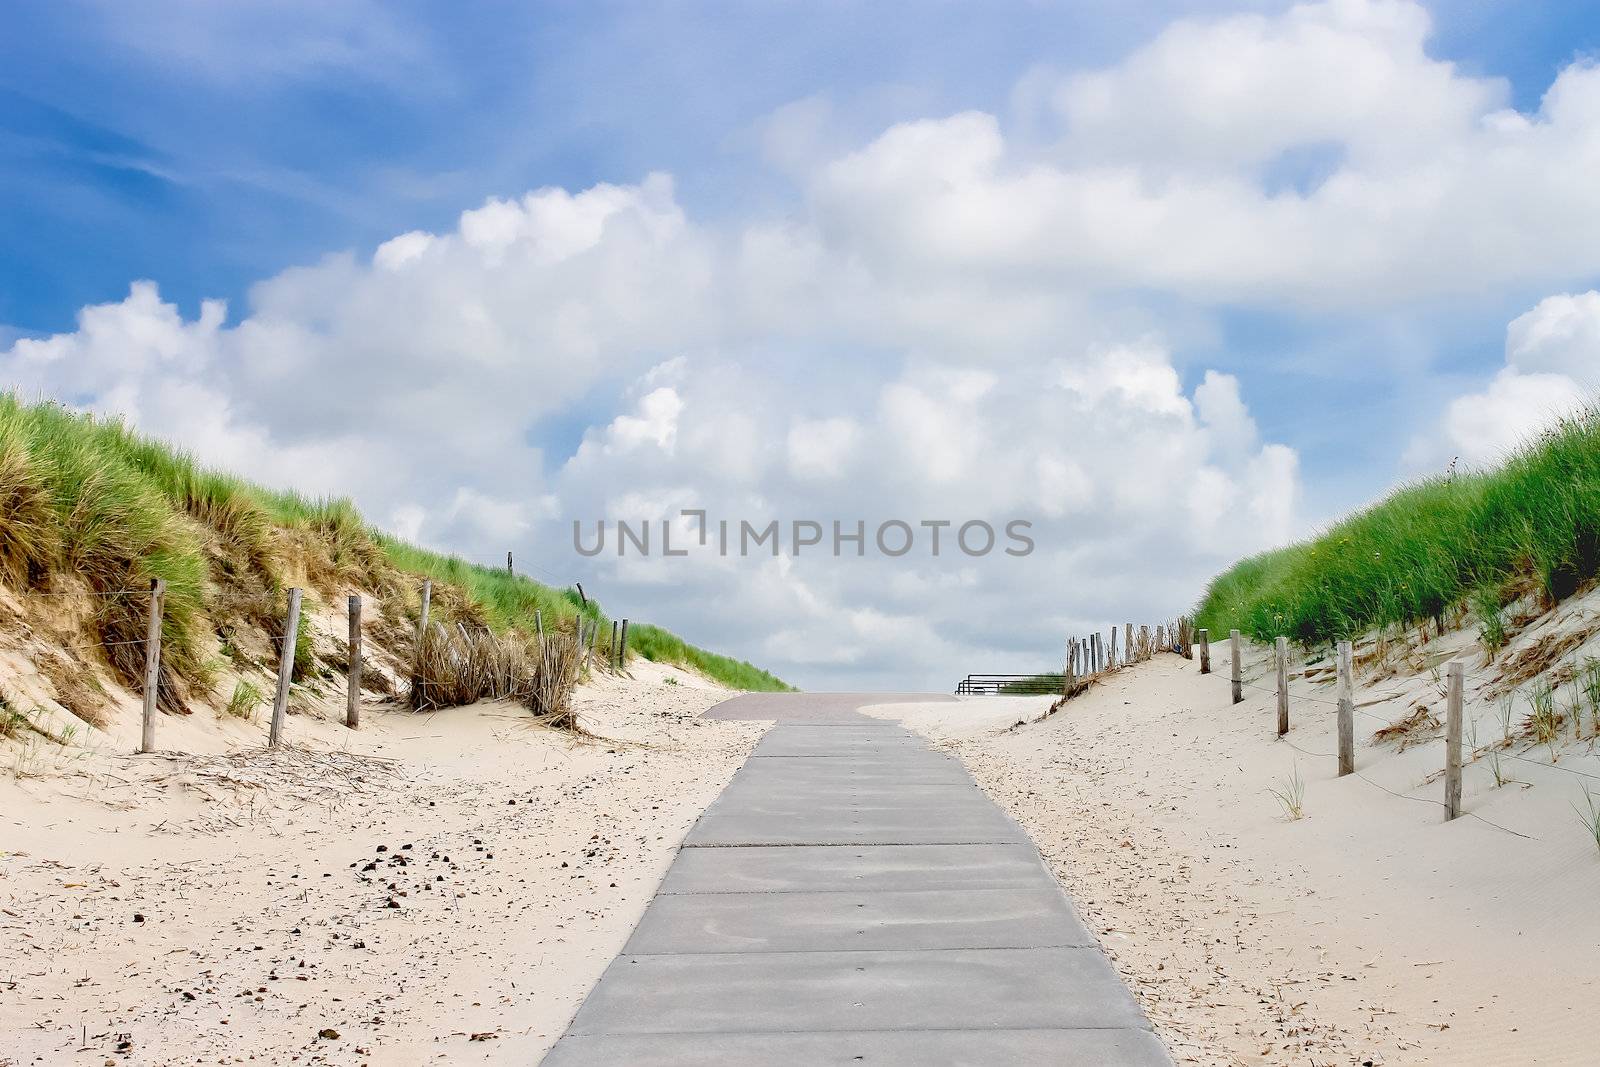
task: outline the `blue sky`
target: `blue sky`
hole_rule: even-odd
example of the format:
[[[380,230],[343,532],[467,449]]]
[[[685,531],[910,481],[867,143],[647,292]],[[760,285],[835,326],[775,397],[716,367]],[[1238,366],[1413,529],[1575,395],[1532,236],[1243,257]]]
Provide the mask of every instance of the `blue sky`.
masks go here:
[[[830,436],[859,442],[901,426],[899,440],[918,437],[910,412],[949,418],[973,392],[1025,397],[1104,361],[1146,369],[1114,394],[1193,428],[1199,471],[1240,495],[1292,453],[1292,509],[1273,537],[1295,533],[1515,426],[1480,432],[1484,411],[1555,404],[1559,384],[1507,357],[1507,324],[1597,282],[1600,262],[1578,247],[1541,256],[1497,213],[1441,216],[1412,235],[1404,198],[1417,177],[1474,149],[1473,129],[1504,106],[1530,117],[1563,71],[1577,72],[1600,45],[1600,19],[1589,4],[1335,2],[1290,14],[1286,3],[200,4],[13,5],[0,35],[0,358],[14,339],[60,337],[49,374],[15,349],[8,376],[248,465],[263,447],[314,459],[334,444],[334,426],[414,406],[435,385],[521,390],[504,427],[456,433],[409,458],[374,423],[356,443],[374,466],[416,464],[411,485],[326,464],[347,480],[311,489],[352,493],[377,520],[469,554],[514,541],[539,566],[563,573],[576,567],[557,527],[569,516],[689,491],[720,495],[731,507],[923,506],[938,496],[897,495],[861,473],[825,494],[799,473]],[[919,170],[901,167],[921,128],[939,152],[922,169],[989,150],[988,115],[1003,142],[997,176],[1046,170],[1068,190],[1102,167],[1131,167],[1150,196],[1224,180],[1260,195],[1263,218],[1281,207],[1313,209],[1331,181],[1394,192],[1403,213],[1347,245],[1310,215],[1271,233],[1306,235],[1298,257],[1271,246],[1284,238],[1207,230],[1206,210],[1175,231],[1182,253],[1147,270],[1123,264],[1124,249],[1085,254],[1084,264],[1016,245],[965,258],[996,226],[970,231],[955,250],[918,241],[928,216],[894,217],[915,201]],[[501,267],[501,243],[464,268],[459,247],[485,248],[461,214],[500,197],[529,216],[506,241],[550,241],[548,211],[517,199],[554,186],[574,199],[558,228],[585,216],[584,190],[616,185],[615,215],[655,235],[641,246],[617,230],[581,255],[590,290],[608,290],[603,309],[563,294],[574,270]],[[1189,79],[1229,98],[1222,65],[1241,25],[1274,43],[1232,61],[1265,85],[1260,122],[1215,115],[1213,144],[1162,126],[1185,105]],[[961,636],[958,599],[904,599],[909,587],[939,589],[938,571],[883,576],[854,593],[890,620],[914,612],[950,649],[1004,652]],[[1079,432],[1132,432],[1135,416],[1077,391],[1085,407],[1044,475],[1064,493],[1123,499],[1098,466],[1074,467]],[[748,404],[755,428],[715,424],[770,466],[700,479],[709,461],[687,455],[695,404]],[[1161,550],[1173,569],[1170,585],[1121,595],[1151,610],[1189,595],[1228,556],[1226,527]],[[313,380],[370,384],[400,365],[420,377],[363,404],[320,398],[288,417],[265,410],[274,389]],[[1350,51],[1310,78],[1271,67],[1298,20],[1333,26]],[[412,230],[438,237],[428,278],[389,290],[374,250]],[[186,417],[175,386],[124,378],[168,360],[205,383],[229,418],[213,426]],[[118,356],[147,332],[124,323],[97,341],[75,326],[86,306],[153,318],[177,338],[153,357]],[[682,610],[662,588],[691,585],[702,598],[717,580],[662,579],[619,567],[596,580],[660,614]],[[419,315],[384,348],[372,323],[389,324],[430,296],[457,312],[477,291],[499,291],[462,333]],[[1399,94],[1343,108],[1342,65],[1373,59],[1398,71]],[[1296,122],[1269,98],[1329,90],[1321,115],[1258,148],[1250,130]],[[1092,506],[1061,528],[1054,568],[1101,553]],[[709,642],[772,660],[771,640],[705,616],[687,624]],[[1081,625],[1122,614],[1115,588],[1051,607],[1055,624]],[[959,456],[940,466],[936,434],[905,470],[961,500]],[[843,597],[844,578],[784,578],[809,588],[772,594],[773,604]],[[969,579],[1007,591],[1063,583],[1065,571]],[[1077,226],[1060,202],[1019,203],[1015,218]],[[1175,64],[1178,89],[1144,92],[1140,61]],[[797,666],[814,679],[867,669],[849,656]],[[783,227],[801,236],[774,259],[749,250]],[[1104,73],[1112,94],[1107,120],[1079,80]],[[717,308],[716,285],[771,289]],[[202,329],[203,300],[228,301],[226,320]],[[479,482],[485,449],[516,471]],[[1467,190],[1471,204],[1506,204],[1503,189]],[[607,457],[645,473],[621,488]],[[1239,427],[1212,425],[1203,409],[1235,411]],[[129,283],[148,279],[160,292],[142,305]],[[586,464],[616,488],[596,498]],[[695,313],[664,317],[663,292]]]

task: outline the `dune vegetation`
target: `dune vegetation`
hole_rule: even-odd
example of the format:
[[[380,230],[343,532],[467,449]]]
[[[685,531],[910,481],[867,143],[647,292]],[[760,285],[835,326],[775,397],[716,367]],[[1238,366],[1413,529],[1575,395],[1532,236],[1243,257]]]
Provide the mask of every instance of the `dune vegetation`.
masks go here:
[[[1282,634],[1307,647],[1387,628],[1412,626],[1466,609],[1476,617],[1485,643],[1492,652],[1504,639],[1503,609],[1512,602],[1530,596],[1551,607],[1600,576],[1600,410],[1592,408],[1559,421],[1515,450],[1496,468],[1433,477],[1402,487],[1380,502],[1350,515],[1311,539],[1245,559],[1211,581],[1199,608],[1197,624],[1216,634],[1234,627],[1262,642]]]
[[[28,403],[0,393],[0,583],[18,593],[47,593],[82,608],[75,623],[97,647],[119,682],[133,689],[141,688],[150,581],[166,582],[160,701],[171,710],[181,710],[190,698],[215,696],[219,664],[281,627],[288,585],[302,586],[307,597],[331,605],[345,593],[360,591],[377,598],[377,628],[399,640],[416,629],[422,578],[433,579],[432,616],[457,632],[532,635],[536,610],[547,631],[574,632],[580,617],[597,625],[603,644],[612,629],[598,602],[506,572],[421,548],[371,528],[348,500],[318,500],[267,488],[203,466],[192,455],[134,432],[121,422],[71,411],[53,402]],[[629,653],[692,667],[734,688],[787,689],[779,679],[748,664],[702,650],[654,626],[631,625]],[[317,669],[307,647],[306,663],[297,647],[296,676]]]

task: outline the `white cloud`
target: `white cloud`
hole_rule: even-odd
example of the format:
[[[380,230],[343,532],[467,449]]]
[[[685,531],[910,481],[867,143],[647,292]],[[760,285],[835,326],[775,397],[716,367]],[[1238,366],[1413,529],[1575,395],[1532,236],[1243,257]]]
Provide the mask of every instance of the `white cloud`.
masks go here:
[[[848,473],[848,464],[859,438],[859,429],[852,419],[836,417],[812,420],[798,419],[790,428],[787,439],[788,463],[790,472],[797,478],[812,480],[837,479]]]
[[[1512,321],[1507,330],[1506,355],[1508,365],[1525,374],[1556,374],[1591,383],[1600,375],[1600,292],[1589,291],[1578,294],[1562,294],[1545,298],[1534,308]]]
[[[1600,217],[1589,175],[1600,161],[1600,69],[1579,62],[1562,71],[1535,113],[1508,111],[1505,83],[1471,76],[1426,55],[1429,18],[1421,6],[1400,0],[1331,0],[1278,15],[1183,21],[1113,68],[1065,77],[1056,95],[1063,119],[1056,150],[1042,156],[1010,141],[996,116],[975,112],[898,124],[858,151],[819,170],[811,198],[822,232],[884,279],[920,282],[972,272],[1005,275],[1021,287],[1070,287],[1097,292],[1144,286],[1207,301],[1330,309],[1393,307],[1425,296],[1472,293],[1511,281],[1554,283],[1600,270]],[[1305,179],[1307,150],[1322,160]]]
[[[1430,59],[1423,50],[1431,29],[1429,13],[1414,3],[1391,0],[1335,0],[1329,3],[1301,4],[1280,15],[1243,14],[1216,19],[1179,21],[1114,68],[1067,77],[1054,97],[1067,128],[1063,148],[1071,157],[1099,164],[1123,162],[1165,171],[1194,170],[1225,173],[1268,164],[1288,149],[1324,143],[1340,144],[1357,165],[1393,165],[1432,159],[1473,130],[1481,117],[1503,107],[1509,91],[1503,80],[1465,77],[1451,63]]]
[[[1482,391],[1459,396],[1449,403],[1438,432],[1414,440],[1406,459],[1414,467],[1437,466],[1453,458],[1470,465],[1493,464],[1553,420],[1591,403],[1600,373],[1600,293],[1590,291],[1579,294],[1560,294],[1549,297],[1508,324],[1506,340],[1506,363]]]

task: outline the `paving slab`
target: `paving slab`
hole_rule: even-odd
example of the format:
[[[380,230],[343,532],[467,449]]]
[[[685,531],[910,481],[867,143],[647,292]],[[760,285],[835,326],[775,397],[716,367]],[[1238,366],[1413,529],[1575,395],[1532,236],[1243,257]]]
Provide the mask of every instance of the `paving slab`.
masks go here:
[[[996,1067],[1172,1067],[1162,1043],[1148,1030],[1120,1029],[860,1031],[826,1033],[577,1035],[564,1039],[544,1062],[547,1067],[584,1067],[596,1064],[625,1064],[631,1067],[913,1067]]]
[[[904,693],[815,693],[791,694],[751,693],[734,697],[717,705],[704,714],[707,718],[763,721],[774,720],[785,723],[840,721],[862,723],[881,722],[858,712],[860,707],[898,703],[956,702],[956,698],[948,694]]]
[[[1031,949],[624,955],[612,963],[573,1020],[570,1033],[739,1032],[970,1029],[1069,1029],[1143,1026],[1142,1014],[1100,950],[1076,947]]]
[[[962,765],[896,724],[858,714],[861,705],[929,697],[909,694],[782,694],[739,697],[711,711],[714,718],[770,719],[776,723],[690,832],[624,951],[611,963],[545,1062],[556,1067],[614,1063],[676,1065],[912,1064],[1082,1064],[1169,1067],[1171,1059],[1020,826],[978,789]]]
[[[852,810],[842,806],[816,808],[790,802],[709,809],[684,840],[685,847],[778,845],[925,844],[1002,843],[1027,841],[1026,833],[999,811],[964,802]]]
[[[895,950],[1093,946],[1094,941],[1057,888],[1040,881],[1026,887],[997,889],[869,891],[772,894],[766,893],[661,896],[652,904],[624,949],[625,954],[770,951]]]
[[[658,890],[660,895],[764,892],[771,894],[795,893],[1026,888],[1042,884],[1055,885],[1030,841],[1006,844],[829,846],[795,846],[682,849]]]

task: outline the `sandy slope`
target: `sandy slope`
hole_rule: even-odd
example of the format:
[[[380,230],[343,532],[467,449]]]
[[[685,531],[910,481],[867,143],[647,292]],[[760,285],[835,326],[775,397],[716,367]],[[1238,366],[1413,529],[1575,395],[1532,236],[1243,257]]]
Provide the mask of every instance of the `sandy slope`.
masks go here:
[[[289,732],[303,748],[276,758],[238,747],[246,737],[258,744],[261,724],[207,722],[211,710],[162,723],[161,743],[196,750],[235,734],[235,756],[130,757],[103,752],[64,760],[46,752],[37,778],[0,777],[0,1063],[132,1064],[286,1062],[343,1064],[532,1063],[552,1043],[651,897],[679,839],[746,756],[762,725],[699,719],[698,714],[728,694],[685,673],[640,662],[631,681],[602,682],[580,690],[579,708],[600,739],[585,743],[530,726],[519,708],[487,704],[426,715],[371,711],[358,734],[311,715],[290,717]]]
[[[1274,738],[1273,696],[1255,688],[1236,708],[1229,701],[1225,652],[1212,676],[1199,677],[1195,663],[1170,655],[1115,675],[1044,722],[1011,728],[1049,701],[984,697],[958,704],[885,706],[876,713],[908,721],[960,755],[983,786],[1028,829],[1097,932],[1180,1062],[1231,1064],[1595,1063],[1591,1016],[1600,993],[1600,858],[1571,809],[1585,779],[1548,767],[1550,753],[1519,740],[1507,749],[1533,762],[1508,764],[1525,783],[1496,788],[1483,758],[1468,767],[1465,807],[1506,829],[1470,817],[1442,824],[1441,742],[1426,739],[1405,749],[1372,739],[1373,730],[1408,713],[1414,699],[1441,703],[1430,671],[1371,683],[1357,699],[1398,696],[1364,708],[1357,730],[1359,778],[1335,779],[1333,757],[1303,754]],[[1334,753],[1333,715],[1331,687],[1299,683],[1289,741],[1309,753]],[[1305,781],[1305,818],[1290,821],[1267,791],[1297,769]],[[1472,710],[1499,735],[1485,671],[1476,669],[1468,686]],[[1592,739],[1560,750],[1560,767],[1600,774]],[[1246,677],[1266,683],[1265,657],[1252,652]]]

